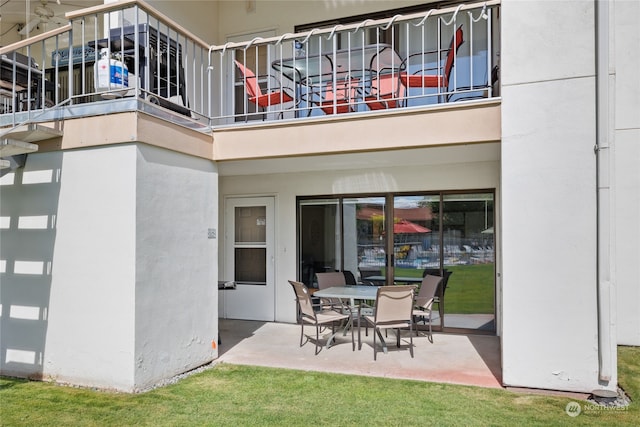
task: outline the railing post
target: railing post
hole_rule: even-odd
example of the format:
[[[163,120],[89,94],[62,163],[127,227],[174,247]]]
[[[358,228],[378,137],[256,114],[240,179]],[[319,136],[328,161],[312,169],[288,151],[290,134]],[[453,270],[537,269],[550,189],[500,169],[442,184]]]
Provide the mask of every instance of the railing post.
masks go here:
[[[69,105],[73,105],[73,90],[74,92],[73,83],[73,28],[72,26],[68,33],[68,91],[68,95],[67,99],[69,100]],[[84,88],[82,88],[81,92],[84,92]]]

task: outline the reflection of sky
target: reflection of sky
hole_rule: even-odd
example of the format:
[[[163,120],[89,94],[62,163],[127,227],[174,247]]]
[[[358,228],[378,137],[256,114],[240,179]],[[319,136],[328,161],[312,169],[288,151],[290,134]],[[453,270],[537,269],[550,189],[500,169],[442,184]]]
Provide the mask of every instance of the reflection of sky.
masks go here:
[[[420,207],[420,203],[439,200],[438,196],[400,196],[394,198],[394,207],[403,209]],[[364,198],[345,199],[344,204],[363,204],[384,206],[386,201],[384,197],[376,197]]]
[[[405,196],[401,197],[396,197],[393,201],[393,208],[399,208],[404,209],[417,208],[418,206],[418,202],[423,201],[425,197]]]

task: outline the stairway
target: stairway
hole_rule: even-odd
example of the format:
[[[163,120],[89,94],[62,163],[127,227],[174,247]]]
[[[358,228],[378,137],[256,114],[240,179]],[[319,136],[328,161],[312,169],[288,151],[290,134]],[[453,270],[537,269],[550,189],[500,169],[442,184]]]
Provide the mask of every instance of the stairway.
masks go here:
[[[0,132],[0,177],[11,171],[24,166],[26,162],[27,154],[35,152],[39,149],[36,142],[62,136],[62,131],[57,130],[46,126],[33,123],[16,126]]]

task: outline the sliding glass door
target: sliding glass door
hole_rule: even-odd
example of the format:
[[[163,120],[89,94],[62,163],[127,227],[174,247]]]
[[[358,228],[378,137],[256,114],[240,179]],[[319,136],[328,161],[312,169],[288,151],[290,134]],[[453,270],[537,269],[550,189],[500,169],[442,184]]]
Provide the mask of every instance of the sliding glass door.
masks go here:
[[[443,276],[442,286],[438,290],[438,302],[434,314],[434,326],[447,330],[461,329],[495,331],[495,253],[493,236],[494,218],[494,192],[441,192],[433,194],[397,194],[350,196],[339,196],[328,198],[298,198],[299,277],[307,286],[316,287],[315,274],[324,271],[351,271],[359,283],[378,285],[411,283],[419,285],[424,274]]]
[[[344,270],[352,271],[358,282],[363,282],[377,284],[384,284],[386,280],[387,252],[387,241],[386,208],[387,204],[385,197],[349,197],[342,199],[342,215],[344,227],[343,231],[344,241]]]
[[[494,204],[492,193],[479,193],[475,194],[443,194],[442,218],[443,268],[447,272],[448,279],[444,297],[444,327],[449,328],[460,328],[495,331],[495,285]]]

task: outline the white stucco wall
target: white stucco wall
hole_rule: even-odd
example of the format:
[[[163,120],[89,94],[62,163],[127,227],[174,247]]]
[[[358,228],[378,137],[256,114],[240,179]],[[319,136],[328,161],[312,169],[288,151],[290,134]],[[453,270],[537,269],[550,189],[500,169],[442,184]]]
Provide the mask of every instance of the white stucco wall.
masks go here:
[[[502,117],[503,133],[501,158],[502,178],[503,335],[502,342],[503,381],[505,385],[588,392],[598,387],[598,357],[596,248],[596,167],[594,151],[595,139],[595,90],[594,3],[585,1],[541,2],[506,0],[502,6]]]
[[[154,8],[171,19],[176,23],[186,29],[206,43],[212,44],[215,43],[217,24],[219,19],[218,10],[218,1],[206,0],[148,0],[147,3]]]
[[[217,304],[217,240],[207,238],[208,228],[217,228],[217,176],[213,162],[145,145],[139,145],[137,155],[136,202],[136,234],[135,349],[135,387],[141,387],[201,365],[217,357],[217,333],[218,329]]]
[[[0,253],[1,351],[0,368],[3,374],[48,379],[82,385],[133,391],[208,362],[217,356],[217,312],[217,240],[207,239],[207,229],[217,227],[217,176],[213,162],[141,144],[135,143],[58,152],[29,154],[25,168],[0,179]]]
[[[295,322],[295,299],[288,281],[296,279],[296,196],[371,193],[460,189],[499,188],[499,162],[493,161],[429,165],[429,149],[422,154],[426,163],[421,167],[412,150],[414,157],[407,153],[406,164],[412,166],[384,167],[376,167],[372,159],[371,168],[364,168],[361,163],[351,169],[343,170],[316,170],[308,172],[276,173],[265,175],[221,176],[220,180],[221,210],[224,196],[253,195],[276,195],[276,209],[278,213],[275,226],[277,230],[275,263],[276,279],[276,321]],[[290,159],[288,168],[299,168],[299,160]],[[323,158],[319,157],[313,162],[318,169],[323,164]],[[284,172],[287,168],[286,159],[280,163]],[[220,217],[220,227],[223,227],[224,218]],[[251,162],[247,162],[247,169],[251,170]],[[346,160],[342,168],[348,167]],[[500,197],[496,190],[496,198]]]
[[[640,262],[640,197],[640,117],[640,80],[637,75],[640,68],[640,54],[637,49],[640,44],[640,28],[637,24],[637,18],[640,14],[640,1],[617,1],[610,3],[610,75],[611,107],[613,110],[611,128],[611,177],[613,188],[611,211],[613,226],[613,236],[612,255],[615,261],[613,279],[616,287],[617,303],[617,343],[627,345],[640,345]]]
[[[229,36],[260,32],[275,29],[277,34],[294,33],[294,26],[338,18],[360,15],[368,13],[429,3],[429,0],[396,0],[392,1],[366,0],[310,1],[266,0],[256,0],[253,8],[247,8],[249,2],[239,1],[219,1],[219,19],[217,23],[218,39],[215,43],[223,44]]]
[[[59,381],[94,386],[127,389],[133,385],[135,250],[135,146],[122,146],[29,155],[25,168],[17,171],[13,184],[1,185],[2,217],[10,216],[10,227],[2,230],[2,257],[8,268],[2,279],[2,354],[27,355],[33,351],[36,359],[13,363],[5,358],[2,364],[3,373],[48,378]],[[3,182],[10,183],[11,174],[3,177]],[[27,315],[33,309],[35,317]]]

